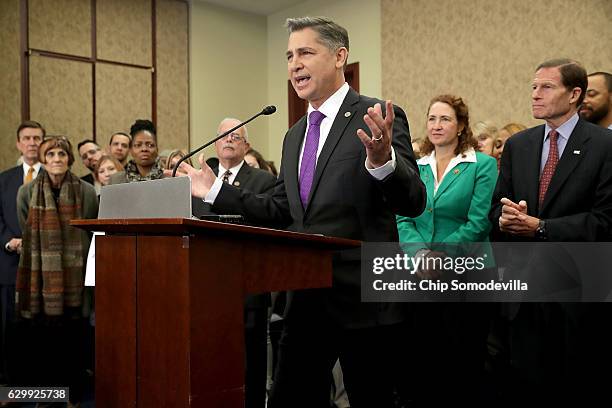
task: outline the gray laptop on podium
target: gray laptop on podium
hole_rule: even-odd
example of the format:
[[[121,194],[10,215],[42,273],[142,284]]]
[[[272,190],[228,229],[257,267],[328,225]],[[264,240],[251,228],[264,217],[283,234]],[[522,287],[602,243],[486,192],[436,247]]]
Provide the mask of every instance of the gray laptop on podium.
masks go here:
[[[174,177],[148,181],[110,185],[102,187],[101,192],[98,219],[160,218],[192,218],[191,181],[189,177]]]

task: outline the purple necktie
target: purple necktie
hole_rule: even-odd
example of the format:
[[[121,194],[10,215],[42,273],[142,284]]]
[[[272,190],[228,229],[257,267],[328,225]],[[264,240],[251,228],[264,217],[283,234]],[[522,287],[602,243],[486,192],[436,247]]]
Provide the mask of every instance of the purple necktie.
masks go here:
[[[299,184],[300,196],[304,208],[307,206],[309,194],[312,186],[316,164],[318,146],[320,135],[320,123],[325,117],[324,113],[314,110],[309,115],[309,126],[304,146],[300,170]]]

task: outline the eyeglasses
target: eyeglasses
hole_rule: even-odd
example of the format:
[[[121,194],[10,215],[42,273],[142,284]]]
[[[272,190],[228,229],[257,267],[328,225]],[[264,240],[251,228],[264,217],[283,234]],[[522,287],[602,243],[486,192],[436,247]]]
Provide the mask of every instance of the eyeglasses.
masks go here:
[[[53,140],[59,140],[66,141],[67,143],[68,139],[65,136],[57,135],[48,135],[43,138],[42,142],[47,142]]]
[[[156,148],[156,144],[152,142],[139,142],[133,144],[133,148],[139,150],[143,149],[143,147],[147,147],[149,149],[154,149]]]
[[[230,134],[225,137],[229,137],[233,142],[239,142],[244,140],[246,139],[239,134],[237,133],[230,133]]]

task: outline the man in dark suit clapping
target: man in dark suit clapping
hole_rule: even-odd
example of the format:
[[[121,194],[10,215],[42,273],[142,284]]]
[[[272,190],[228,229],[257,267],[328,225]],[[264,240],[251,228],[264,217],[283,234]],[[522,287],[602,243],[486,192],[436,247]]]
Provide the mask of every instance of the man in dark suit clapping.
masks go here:
[[[578,117],[578,108],[584,99],[587,86],[586,70],[578,63],[565,58],[543,62],[536,70],[532,86],[532,109],[534,118],[545,120],[545,124],[520,132],[507,141],[501,160],[501,166],[490,215],[495,237],[499,240],[538,242],[585,242],[610,241],[612,237],[612,131],[590,123]],[[583,399],[595,396],[594,390],[601,391],[608,388],[594,386],[598,379],[594,366],[599,365],[605,370],[610,359],[610,315],[602,312],[609,309],[607,304],[525,303],[511,313],[511,329],[512,359],[520,385],[511,391],[522,403],[526,397],[548,402],[555,400],[567,403],[569,398]],[[534,250],[542,256],[543,247]]]

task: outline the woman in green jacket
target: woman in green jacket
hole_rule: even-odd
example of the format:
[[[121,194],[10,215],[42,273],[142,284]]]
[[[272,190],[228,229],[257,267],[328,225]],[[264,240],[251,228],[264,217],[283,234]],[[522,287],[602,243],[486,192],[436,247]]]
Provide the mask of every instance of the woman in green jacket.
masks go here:
[[[476,151],[477,143],[470,128],[468,108],[460,97],[449,95],[439,95],[430,102],[427,117],[427,137],[421,148],[422,157],[418,161],[420,176],[427,189],[427,204],[423,213],[416,218],[396,217],[401,246],[408,254],[432,259],[458,255],[473,255],[474,248],[482,248],[490,260],[486,266],[492,266],[488,244],[481,246],[476,243],[488,242],[488,235],[491,227],[488,218],[491,200],[497,177],[496,160],[491,157]],[[408,333],[417,348],[411,371],[419,374],[410,380],[419,385],[419,393],[427,403],[438,400],[477,402],[481,393],[480,387],[484,366],[490,307],[482,304],[438,303],[421,303],[411,305],[414,319]],[[421,279],[456,278],[455,273],[424,268],[417,273]]]

